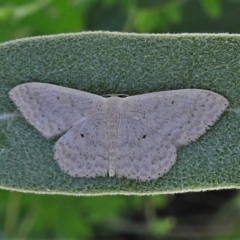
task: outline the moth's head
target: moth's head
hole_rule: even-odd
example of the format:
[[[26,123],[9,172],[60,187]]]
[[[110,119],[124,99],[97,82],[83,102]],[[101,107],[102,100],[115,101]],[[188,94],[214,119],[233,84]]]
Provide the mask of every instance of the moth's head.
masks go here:
[[[102,96],[102,97],[107,98],[114,97],[125,98],[129,96],[130,95],[124,94],[105,94],[103,95]]]

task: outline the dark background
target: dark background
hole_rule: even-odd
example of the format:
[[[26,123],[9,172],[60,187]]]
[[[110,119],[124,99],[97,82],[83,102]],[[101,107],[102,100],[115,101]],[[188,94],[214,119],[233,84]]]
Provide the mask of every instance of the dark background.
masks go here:
[[[118,196],[84,197],[61,196],[26,194],[0,190],[0,238],[53,239],[170,239],[240,239],[240,195],[238,190],[227,190],[169,195],[147,196]],[[144,33],[180,33],[184,32],[193,33],[240,33],[240,0],[68,0],[10,0],[6,1],[0,0],[0,42],[31,36],[98,30],[118,31]]]

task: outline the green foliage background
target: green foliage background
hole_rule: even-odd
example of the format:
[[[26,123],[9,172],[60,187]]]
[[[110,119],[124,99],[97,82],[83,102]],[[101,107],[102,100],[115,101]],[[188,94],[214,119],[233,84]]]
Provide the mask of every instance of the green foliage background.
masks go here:
[[[159,33],[168,32],[172,33],[191,32],[219,32],[240,33],[239,23],[240,17],[239,13],[240,1],[236,0],[151,0],[147,1],[143,0],[73,0],[69,1],[59,0],[9,0],[1,0],[0,5],[0,42],[31,36],[75,32],[86,30],[106,30],[115,31]],[[5,192],[1,190],[0,195],[0,238],[18,237],[27,238],[55,238],[90,239],[112,237],[116,239],[125,238],[149,237],[153,238],[177,236],[181,233],[179,226],[179,217],[170,212],[163,214],[176,196],[132,197],[119,196],[86,198],[82,197],[47,196]],[[237,194],[230,202],[220,208],[217,214],[211,217],[211,221],[201,222],[202,228],[195,230],[194,234],[198,234],[205,238],[212,239],[235,238],[240,236],[239,224],[240,220],[240,198]],[[226,227],[216,231],[208,230],[217,228],[220,224]],[[192,233],[188,231],[188,238]]]

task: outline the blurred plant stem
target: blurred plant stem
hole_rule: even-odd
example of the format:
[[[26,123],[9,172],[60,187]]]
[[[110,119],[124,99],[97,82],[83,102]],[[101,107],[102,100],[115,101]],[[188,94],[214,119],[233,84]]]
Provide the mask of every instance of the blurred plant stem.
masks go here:
[[[129,32],[133,31],[134,27],[134,21],[137,11],[137,3],[136,5],[137,1],[135,0],[131,0],[133,1],[129,1],[128,12],[127,18],[125,23],[122,29],[123,32]]]
[[[149,227],[156,219],[156,208],[155,204],[152,200],[152,199],[148,197],[148,198],[145,199],[144,213],[146,221]]]
[[[11,192],[9,196],[9,199],[6,211],[6,214],[4,228],[4,236],[7,238],[19,238],[23,239],[27,237],[34,222],[35,221],[38,210],[39,209],[36,210],[35,206],[31,205],[29,210],[27,212],[22,218],[20,215],[20,209],[22,209],[21,202],[21,193]]]
[[[19,214],[20,206],[20,202],[21,196],[19,193],[11,192],[9,196],[9,199],[6,211],[5,225],[4,228],[4,235],[7,237],[12,237],[16,230],[17,222]]]

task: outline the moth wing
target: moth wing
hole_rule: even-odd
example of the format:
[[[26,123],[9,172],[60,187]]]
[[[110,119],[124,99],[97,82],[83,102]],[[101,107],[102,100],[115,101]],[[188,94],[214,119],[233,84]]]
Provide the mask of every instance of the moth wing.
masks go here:
[[[73,124],[86,118],[94,114],[104,111],[104,98],[100,97],[100,96],[77,90],[45,83],[37,83],[33,82],[19,85],[13,88],[9,93],[10,97],[26,119],[31,124],[47,138],[55,137],[71,128]]]
[[[75,125],[57,141],[54,147],[54,158],[57,162],[63,171],[71,176],[76,177],[89,177],[106,176],[108,172],[108,153],[107,130],[107,125],[105,113],[95,114],[95,115],[88,118],[82,122]]]
[[[126,97],[122,108],[125,113],[137,120],[159,132],[164,138],[168,138],[176,146],[185,145],[195,140],[203,134],[221,115],[228,105],[227,99],[220,95],[211,91],[195,89],[187,89],[183,90],[179,90],[159,92]]]
[[[125,177],[131,179],[138,179],[142,181],[156,179],[160,177],[167,172],[174,165],[176,158],[176,150],[175,146],[162,135],[154,129],[148,126],[126,114],[120,115],[120,120],[118,130],[118,144],[116,148],[115,174],[119,177]]]

